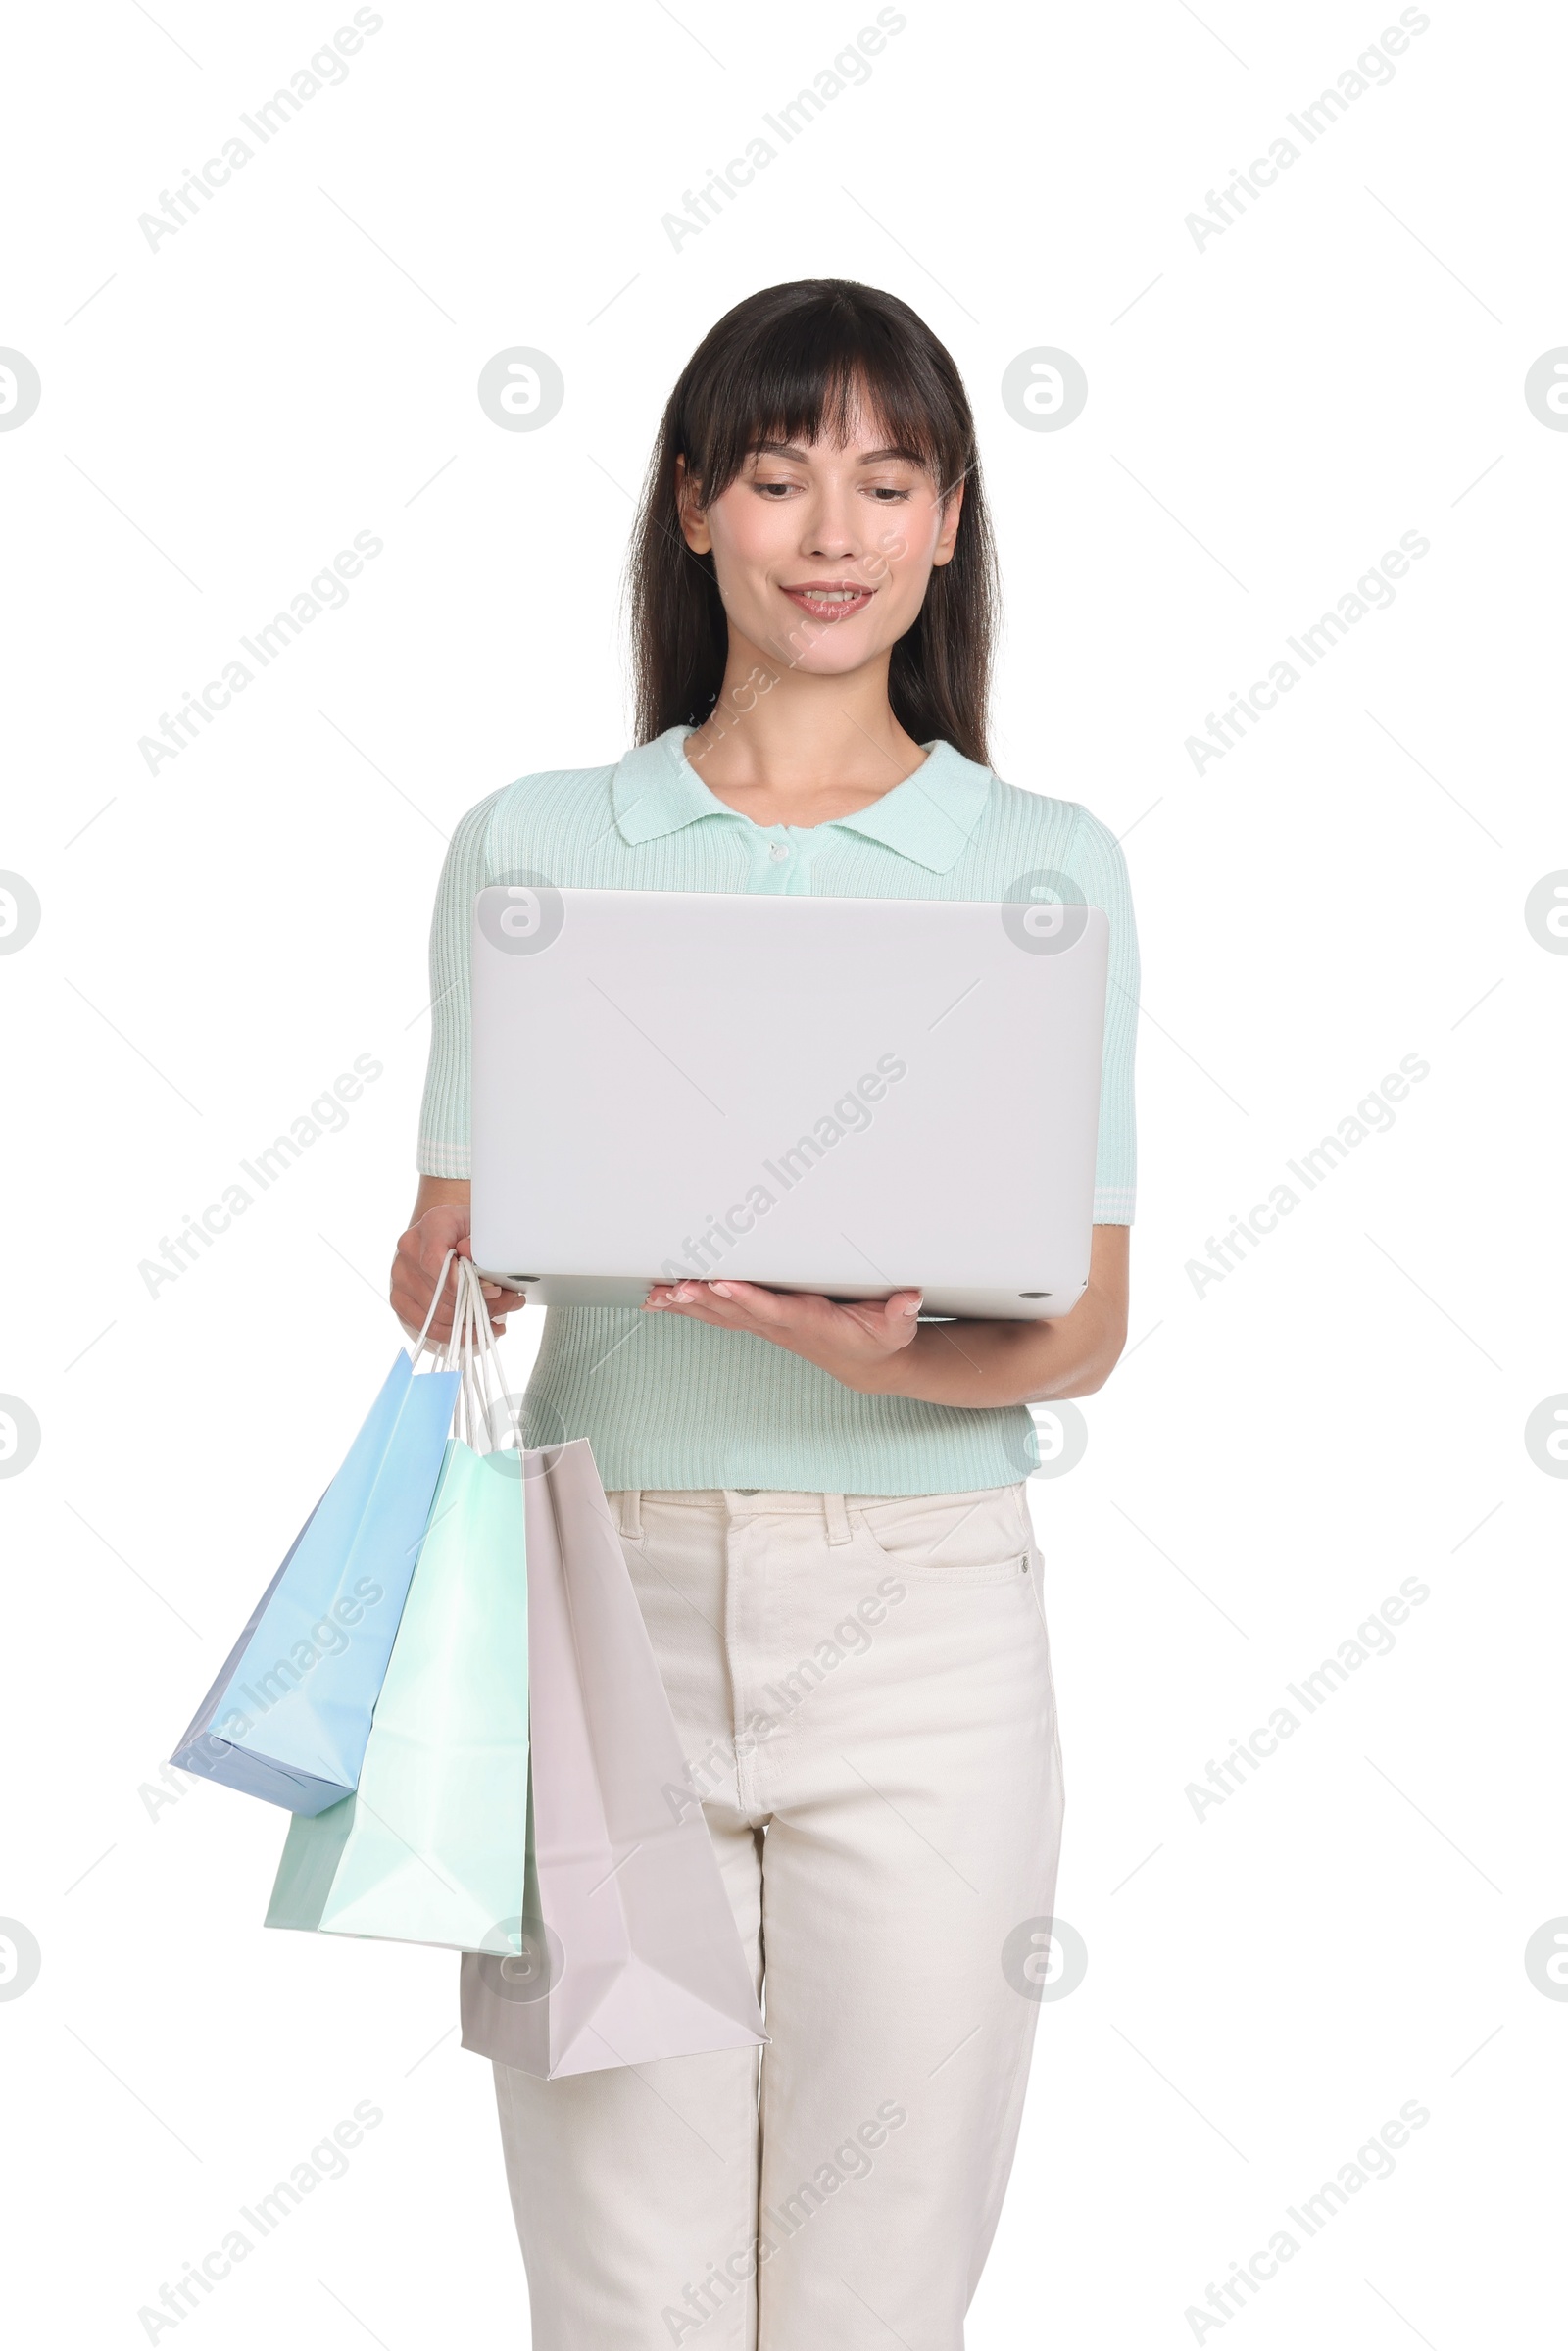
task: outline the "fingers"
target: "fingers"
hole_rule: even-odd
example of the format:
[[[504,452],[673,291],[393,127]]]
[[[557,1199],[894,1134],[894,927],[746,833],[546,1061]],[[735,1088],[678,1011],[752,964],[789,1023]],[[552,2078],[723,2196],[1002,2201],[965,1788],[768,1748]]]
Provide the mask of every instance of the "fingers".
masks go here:
[[[777,1294],[755,1285],[739,1282],[687,1280],[674,1284],[653,1285],[645,1301],[647,1310],[675,1312],[711,1325],[775,1338],[808,1324],[812,1309],[825,1303],[790,1294]]]
[[[412,1232],[416,1236],[416,1252],[419,1265],[432,1278],[438,1274],[449,1252],[463,1253],[464,1236],[445,1230],[428,1231],[430,1219],[428,1214]],[[455,1278],[449,1268],[449,1278]]]
[[[915,1288],[896,1292],[887,1299],[839,1304],[814,1294],[780,1293],[741,1281],[692,1280],[652,1286],[645,1301],[646,1310],[673,1312],[702,1323],[755,1335],[822,1362],[827,1368],[894,1353],[910,1344],[917,1331],[923,1294]]]
[[[421,1291],[395,1284],[390,1295],[390,1301],[397,1318],[411,1337],[416,1336],[424,1324],[429,1305],[429,1284]],[[453,1303],[445,1299],[430,1319],[426,1338],[443,1344],[451,1335],[453,1324]],[[514,1309],[493,1309],[488,1317],[492,1332],[500,1337],[506,1336],[508,1327],[504,1314]],[[517,1298],[515,1306],[522,1306],[526,1301]]]
[[[413,1336],[416,1336],[425,1322],[429,1304],[429,1285],[425,1285],[422,1291],[409,1286],[395,1284],[391,1292],[391,1305],[401,1324]],[[426,1338],[443,1344],[451,1335],[453,1319],[452,1304],[448,1302],[440,1307],[430,1320]]]
[[[673,1310],[711,1315],[722,1296],[718,1286],[692,1279],[674,1284],[653,1285],[644,1303],[653,1310]]]
[[[690,1280],[669,1287],[668,1299],[673,1304],[707,1303],[712,1300],[722,1300],[737,1312],[766,1318],[796,1302],[788,1294],[778,1294],[753,1284],[732,1280],[698,1281]]]
[[[756,1331],[772,1338],[811,1330],[826,1301],[795,1293],[776,1293],[752,1284],[720,1280],[707,1286],[720,1317],[733,1326]]]
[[[438,1238],[440,1251],[455,1246],[468,1234],[470,1220],[468,1207],[449,1202],[435,1204],[426,1208],[410,1229],[424,1239]]]
[[[897,1293],[886,1301],[883,1309],[878,1336],[882,1345],[892,1353],[911,1345],[919,1329],[918,1317],[923,1303],[923,1294],[917,1291]]]
[[[668,1312],[714,1327],[744,1329],[750,1327],[745,1317],[727,1307],[724,1300],[707,1298],[700,1293],[687,1299],[680,1299],[668,1295],[662,1299],[646,1301],[647,1310]]]
[[[390,1299],[401,1323],[414,1335],[424,1323],[438,1279],[449,1253],[471,1255],[467,1235],[467,1210],[455,1206],[439,1206],[429,1210],[398,1239],[392,1270]],[[480,1284],[483,1300],[490,1313],[491,1330],[504,1337],[507,1315],[527,1303],[524,1297],[491,1281]],[[457,1282],[456,1268],[448,1264],[441,1298],[430,1321],[428,1337],[443,1343],[451,1336]]]
[[[663,1310],[715,1326],[730,1327],[741,1327],[738,1318],[727,1316],[717,1310],[719,1301],[709,1304],[696,1300],[689,1302],[668,1304]]]
[[[651,1285],[643,1304],[647,1310],[656,1311],[688,1306],[702,1301],[707,1293],[707,1285],[697,1281],[688,1281],[675,1284],[656,1283]]]
[[[403,1239],[413,1241],[419,1268],[433,1278],[438,1274],[449,1252],[471,1261],[472,1254],[468,1209],[453,1204],[429,1208]],[[511,1300],[497,1309],[504,1314],[525,1301],[496,1283],[482,1282],[481,1295],[488,1305],[507,1298]],[[449,1277],[455,1285],[457,1275],[449,1270]],[[428,1289],[424,1303],[428,1304]]]

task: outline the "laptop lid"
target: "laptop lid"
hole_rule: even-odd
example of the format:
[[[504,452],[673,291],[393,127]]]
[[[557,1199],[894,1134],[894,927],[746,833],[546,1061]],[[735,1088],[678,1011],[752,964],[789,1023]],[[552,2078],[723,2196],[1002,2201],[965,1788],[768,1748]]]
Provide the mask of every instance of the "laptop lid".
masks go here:
[[[516,1280],[547,1302],[639,1304],[651,1281],[727,1277],[853,1298],[920,1286],[927,1312],[1034,1318],[1069,1311],[1088,1279],[1108,938],[1104,911],[1074,905],[512,887],[477,894],[472,930],[472,1246],[477,1264]]]

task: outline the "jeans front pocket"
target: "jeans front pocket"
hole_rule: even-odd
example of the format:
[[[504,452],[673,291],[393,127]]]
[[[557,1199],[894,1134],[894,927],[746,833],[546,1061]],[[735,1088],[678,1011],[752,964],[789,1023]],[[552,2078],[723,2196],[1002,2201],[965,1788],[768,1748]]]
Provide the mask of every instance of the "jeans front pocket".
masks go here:
[[[929,1581],[962,1586],[1012,1583],[1029,1573],[1034,1546],[1024,1486],[1020,1485],[965,1493],[906,1497],[857,1497],[850,1502],[851,1523],[880,1558],[899,1572]]]

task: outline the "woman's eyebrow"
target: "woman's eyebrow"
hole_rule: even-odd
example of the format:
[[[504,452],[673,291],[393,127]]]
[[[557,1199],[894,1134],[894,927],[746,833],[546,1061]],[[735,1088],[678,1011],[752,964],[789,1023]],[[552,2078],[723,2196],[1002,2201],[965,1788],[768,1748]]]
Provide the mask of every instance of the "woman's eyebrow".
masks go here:
[[[918,452],[896,446],[890,446],[882,449],[857,453],[857,462],[865,465],[896,460],[922,466],[926,462]],[[761,441],[755,445],[751,453],[755,457],[773,454],[803,462],[808,461],[808,451],[797,444],[775,441]]]

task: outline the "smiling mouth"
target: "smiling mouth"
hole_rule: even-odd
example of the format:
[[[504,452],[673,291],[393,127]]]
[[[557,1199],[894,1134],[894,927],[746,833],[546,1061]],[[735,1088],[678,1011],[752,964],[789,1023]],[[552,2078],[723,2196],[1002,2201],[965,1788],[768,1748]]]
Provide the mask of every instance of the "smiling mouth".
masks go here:
[[[855,583],[814,582],[783,587],[783,592],[803,610],[835,624],[866,608],[875,593],[873,589]]]

